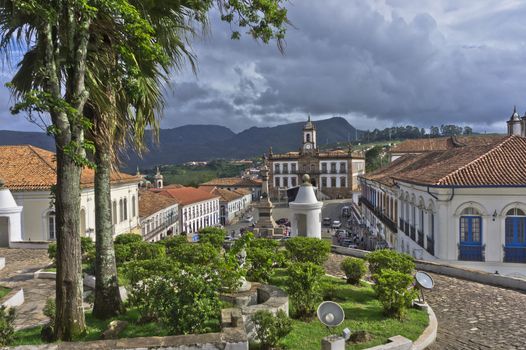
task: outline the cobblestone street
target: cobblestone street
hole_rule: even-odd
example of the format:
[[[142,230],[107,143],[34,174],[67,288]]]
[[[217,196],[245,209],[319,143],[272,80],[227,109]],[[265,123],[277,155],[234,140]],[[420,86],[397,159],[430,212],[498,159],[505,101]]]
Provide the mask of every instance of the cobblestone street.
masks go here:
[[[435,282],[435,288],[425,294],[438,319],[438,334],[436,342],[428,349],[432,350],[451,349],[526,349],[526,294],[515,291],[457,279],[441,275],[431,274]],[[339,264],[344,257],[332,254],[326,265],[327,272],[334,275],[343,275],[339,268]]]
[[[0,271],[0,284],[13,288],[24,288],[25,303],[17,308],[17,314],[15,324],[16,329],[24,328],[46,323],[48,318],[43,315],[42,310],[46,300],[50,297],[54,297],[55,285],[55,281],[51,280],[33,279],[33,273],[39,269],[45,267],[50,264],[46,250],[28,249],[14,249],[0,248],[0,257],[5,257],[6,261],[6,267]]]

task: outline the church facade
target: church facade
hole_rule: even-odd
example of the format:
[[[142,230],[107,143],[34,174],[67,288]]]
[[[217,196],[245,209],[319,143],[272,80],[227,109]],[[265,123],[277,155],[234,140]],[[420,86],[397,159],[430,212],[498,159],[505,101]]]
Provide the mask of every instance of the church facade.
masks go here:
[[[286,198],[286,193],[288,189],[301,185],[300,179],[307,173],[310,177],[312,185],[316,188],[319,198],[333,199],[340,198],[352,198],[352,192],[358,190],[358,177],[365,174],[365,160],[363,156],[350,150],[334,150],[322,151],[318,149],[316,127],[309,117],[302,131],[302,144],[299,151],[280,154],[274,154],[270,148],[268,159],[270,167],[269,182],[269,190],[271,198],[276,199]]]

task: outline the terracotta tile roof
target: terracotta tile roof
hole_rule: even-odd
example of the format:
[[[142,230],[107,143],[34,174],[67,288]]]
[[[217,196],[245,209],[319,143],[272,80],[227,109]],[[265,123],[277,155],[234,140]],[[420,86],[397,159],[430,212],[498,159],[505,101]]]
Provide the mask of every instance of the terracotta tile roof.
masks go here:
[[[243,195],[234,191],[226,190],[228,189],[215,188],[212,192],[212,194],[219,196],[221,201],[228,202],[233,201],[239,199],[243,197]]]
[[[502,138],[496,138],[491,142],[483,145],[479,144],[471,146],[458,147],[442,151],[429,152],[416,155],[406,155],[396,160],[386,167],[364,176],[364,178],[392,185],[396,180],[426,185],[441,186],[463,186],[467,187],[486,186],[526,186],[526,162],[523,156],[526,152],[526,138],[515,136],[509,136]]]
[[[29,145],[18,145],[16,146],[0,146],[0,177],[5,182],[5,186],[14,191],[49,190],[52,186],[56,184],[56,166],[55,153]],[[112,171],[111,178],[112,183],[140,182],[138,177],[116,171]],[[94,186],[94,169],[85,168],[82,172],[81,177],[81,187],[88,188]]]
[[[496,140],[502,139],[506,136],[500,135],[478,135],[474,136],[462,136],[448,137],[434,138],[412,139],[406,140],[394,146],[390,150],[391,153],[418,153],[434,151],[441,151],[457,147],[468,146],[484,145],[493,143]]]
[[[150,216],[161,210],[178,204],[176,199],[161,195],[161,194],[146,190],[139,190],[139,218],[145,218]]]
[[[253,192],[249,190],[244,188],[240,188],[238,189],[233,191],[240,194],[244,196],[247,195],[251,195],[252,193]]]
[[[154,189],[150,189],[150,191],[159,193],[159,194],[176,199],[180,205],[186,205],[199,202],[216,198],[219,198],[219,196],[196,188],[190,187],[183,187],[179,188],[170,188]]]
[[[261,180],[257,180],[245,178],[237,177],[231,177],[229,178],[218,178],[199,185],[202,186],[214,186],[218,187],[222,186],[245,187],[254,187],[261,186],[262,183]]]

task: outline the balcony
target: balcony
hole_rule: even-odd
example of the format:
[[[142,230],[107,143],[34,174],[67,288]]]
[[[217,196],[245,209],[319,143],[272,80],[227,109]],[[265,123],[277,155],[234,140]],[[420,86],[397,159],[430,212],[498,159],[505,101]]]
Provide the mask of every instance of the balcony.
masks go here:
[[[178,215],[176,215],[169,218],[158,226],[149,231],[143,239],[148,240],[153,237],[162,232],[172,225],[176,223],[178,220]]]
[[[526,247],[524,246],[503,246],[504,252],[504,262],[517,263],[526,263]]]
[[[345,169],[340,169],[339,173],[342,174],[346,174],[347,173],[347,169],[343,168]]]
[[[428,236],[427,237],[427,245],[426,249],[428,252],[430,254],[434,256],[435,255],[434,250],[434,239]]]
[[[274,174],[281,174],[281,170],[279,169],[275,169],[273,173]]]
[[[422,231],[419,230],[417,231],[418,235],[418,241],[417,243],[422,247],[424,247],[424,235]]]
[[[463,244],[458,244],[459,253],[458,260],[465,261],[485,261],[485,245],[477,245]]]
[[[359,204],[363,204],[372,211],[373,211],[375,216],[391,231],[396,234],[398,231],[397,227],[395,222],[394,222],[387,216],[382,213],[379,209],[374,207],[371,202],[361,195],[359,199]]]
[[[414,226],[412,225],[410,225],[410,238],[414,241],[416,242],[416,230]]]

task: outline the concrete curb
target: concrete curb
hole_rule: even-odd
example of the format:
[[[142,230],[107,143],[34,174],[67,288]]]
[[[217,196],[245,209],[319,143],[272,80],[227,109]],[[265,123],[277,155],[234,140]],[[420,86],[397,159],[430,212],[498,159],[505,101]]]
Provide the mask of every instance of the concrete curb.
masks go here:
[[[41,270],[37,270],[34,274],[34,278],[37,279],[51,279],[55,280],[56,278],[56,272],[44,271],[44,269],[39,269]]]
[[[5,269],[5,257],[0,257],[0,269],[1,271],[4,267]]]
[[[24,292],[22,288],[18,289],[20,290],[13,289],[7,296],[3,298],[4,300],[2,303],[2,305],[9,308],[10,307],[15,307],[19,306],[23,304],[25,300],[24,296]]]
[[[435,313],[429,305],[427,305],[427,311],[428,315],[429,323],[425,330],[420,336],[413,344],[411,350],[423,350],[427,348],[427,347],[435,342],[437,336],[438,324]]]

